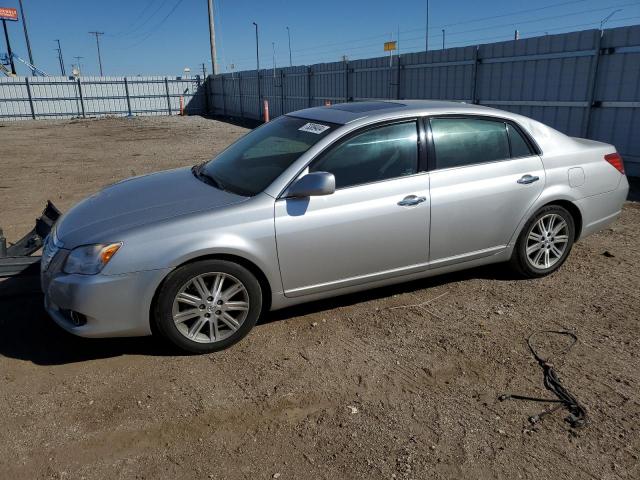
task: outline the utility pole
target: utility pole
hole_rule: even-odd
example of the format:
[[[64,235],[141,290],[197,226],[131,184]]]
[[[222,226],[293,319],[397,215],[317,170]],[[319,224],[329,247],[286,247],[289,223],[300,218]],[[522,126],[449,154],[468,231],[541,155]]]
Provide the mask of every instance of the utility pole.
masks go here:
[[[207,80],[206,79],[207,75],[206,70],[206,65],[203,61],[202,66],[203,79]]]
[[[604,25],[617,13],[623,10],[621,9],[617,9],[601,20],[600,25],[600,32],[602,37],[604,33]]]
[[[442,48],[444,51],[445,47],[445,29],[442,29]]]
[[[82,69],[81,62],[79,61],[85,57],[81,56],[75,56],[72,58],[76,59],[78,72],[79,72],[79,75],[81,75]]]
[[[292,65],[292,59],[291,42],[290,29],[288,25],[286,28],[287,29],[288,37],[289,54],[290,60],[290,68]]]
[[[60,41],[59,39],[54,40],[57,42],[58,46],[58,57],[60,66],[61,74],[62,76],[66,76],[62,52]]]
[[[209,25],[210,41],[211,59],[213,72],[214,76],[218,74],[218,70],[216,54],[215,37],[214,11],[213,6],[213,0],[208,0],[208,11]]]
[[[30,64],[35,66],[30,43],[27,26],[22,0],[19,0],[19,4],[23,26],[25,38]],[[32,75],[36,77],[36,73],[35,69],[32,69]]]
[[[258,25],[256,22],[252,22],[255,27],[256,47],[256,64],[257,82],[258,104],[258,115],[260,118],[261,104],[261,87],[260,76],[259,53],[259,44],[258,29]]]
[[[519,40],[520,36],[520,34],[518,30],[515,30],[514,36],[514,40]]]
[[[99,41],[99,37],[100,35],[104,35],[104,32],[101,32],[93,31],[88,33],[96,36],[96,40],[98,57],[99,64],[100,76],[103,76],[103,70],[101,58],[100,46]]]
[[[6,43],[7,47],[7,51],[9,58],[11,69],[12,75],[16,75],[15,65],[14,63],[12,51],[5,19],[2,19],[3,26]]]
[[[429,0],[426,0],[426,26],[425,47],[425,51],[428,51],[429,30]]]

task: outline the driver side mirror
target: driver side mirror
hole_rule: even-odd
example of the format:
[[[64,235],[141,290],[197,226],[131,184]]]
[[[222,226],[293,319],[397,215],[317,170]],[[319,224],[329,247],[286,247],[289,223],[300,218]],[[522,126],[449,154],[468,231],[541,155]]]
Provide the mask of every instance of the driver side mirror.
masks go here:
[[[315,196],[329,195],[335,193],[335,178],[333,174],[328,172],[313,172],[305,175],[294,182],[288,189],[285,196],[288,198],[301,198]]]

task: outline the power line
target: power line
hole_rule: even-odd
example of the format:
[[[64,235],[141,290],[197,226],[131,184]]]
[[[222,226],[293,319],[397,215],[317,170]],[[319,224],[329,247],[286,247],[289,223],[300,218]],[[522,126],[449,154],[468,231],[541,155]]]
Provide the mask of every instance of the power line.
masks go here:
[[[145,33],[135,33],[148,24],[150,20],[154,18],[164,7],[167,4],[168,0],[163,0],[157,8],[141,23],[135,27],[123,33],[117,34],[113,36],[136,37],[144,34]]]
[[[577,3],[583,3],[588,0],[574,0],[571,1],[529,9],[517,11],[489,17],[484,17],[447,24],[437,25],[430,25],[430,28],[438,31],[434,34],[430,34],[429,38],[440,38],[442,33],[437,30],[454,26],[482,21],[497,18],[501,18],[529,13],[536,11],[544,10],[552,8],[556,8]],[[380,34],[354,39],[349,39],[344,41],[328,43],[291,50],[296,53],[332,46],[336,46],[369,40],[381,38],[386,38],[388,34]],[[409,33],[419,31],[424,31],[424,27],[400,30],[400,33]]]
[[[476,45],[483,42],[492,41],[513,41],[513,33],[510,31],[497,36],[483,37],[470,40],[464,40],[453,42],[448,42],[448,46],[455,46]],[[592,26],[599,26],[600,20],[595,21],[545,29],[527,32],[522,30],[520,38],[524,40],[542,33],[564,30],[581,27]],[[418,44],[408,45],[404,44],[403,50],[406,49],[412,50],[405,53],[413,53],[423,51],[424,45],[424,38],[420,37],[416,37],[412,40],[421,40]],[[356,54],[359,57],[352,59],[368,58],[369,55],[373,56],[379,49],[378,45],[375,47],[368,47],[367,51]],[[632,16],[617,19],[611,22],[618,24],[628,21],[640,19],[640,16]],[[328,58],[326,55],[317,59],[314,63],[338,62],[338,59]],[[436,33],[430,37],[439,37],[442,33]]]
[[[178,0],[171,10],[168,13],[165,17],[164,17],[150,30],[148,32],[141,40],[124,48],[133,48],[143,43],[156,32],[159,27],[171,16],[184,0]]]
[[[435,33],[429,35],[429,38],[436,40],[441,37],[440,29],[460,25],[472,23],[497,18],[502,18],[531,13],[537,11],[552,9],[579,3],[583,3],[588,0],[574,0],[561,3],[511,12],[495,16],[478,18],[447,24],[429,26]],[[308,57],[315,54],[299,54],[302,52],[316,51],[328,47],[335,46],[340,48],[318,52],[316,54],[346,51],[343,45],[350,45],[349,49],[355,49],[354,44],[376,39],[387,38],[388,34],[379,34],[337,42],[326,43],[292,50],[296,57]],[[424,27],[400,30],[400,33],[410,33],[418,31],[424,31]],[[238,62],[242,64],[250,61],[250,57],[241,57]],[[356,48],[362,49],[375,44],[369,43]],[[451,33],[447,29],[447,35],[453,35],[460,34],[460,32]],[[511,26],[512,22],[507,25]],[[424,39],[424,36],[419,37]],[[489,28],[496,28],[494,26]]]
[[[155,2],[155,0],[149,0],[149,1],[141,11],[141,13],[137,16],[136,17],[134,21],[129,24],[126,28],[115,33],[109,36],[118,37],[126,32],[129,33],[131,30],[134,26],[144,15]]]
[[[583,3],[588,0],[575,0],[546,6],[523,10],[515,12],[496,15],[458,22],[448,24],[444,24],[435,28],[445,28],[455,26],[482,21],[488,20],[492,20],[498,18],[503,18],[511,16],[534,12],[544,10],[551,8],[556,8],[573,4],[579,3]]]
[[[332,49],[319,52],[310,52],[305,54],[297,55],[297,57],[302,58],[340,52],[340,53],[349,52],[366,49],[371,50],[377,46],[377,44],[369,43],[369,44],[357,46],[345,46],[341,48]],[[506,26],[514,26],[513,22],[494,25],[468,30],[453,32],[446,31],[447,36],[454,36],[466,34],[470,32],[478,32]],[[602,8],[584,10],[570,13],[572,15],[579,15],[587,13],[591,13],[609,10],[616,7],[622,7],[634,5],[638,5],[638,2],[632,2],[618,5],[614,5]],[[517,25],[536,23],[557,18],[557,16],[544,17],[517,22]],[[421,35],[420,37],[413,37],[402,40],[407,41],[425,39]],[[470,41],[449,42],[449,46],[461,43],[473,43]],[[433,38],[440,37],[442,33],[436,33],[429,36]],[[375,37],[386,37],[386,35],[379,35]],[[403,32],[415,31],[413,30],[406,30]],[[320,47],[311,47],[306,49],[316,48]],[[578,3],[574,1],[569,3]],[[344,42],[339,44],[344,45]]]

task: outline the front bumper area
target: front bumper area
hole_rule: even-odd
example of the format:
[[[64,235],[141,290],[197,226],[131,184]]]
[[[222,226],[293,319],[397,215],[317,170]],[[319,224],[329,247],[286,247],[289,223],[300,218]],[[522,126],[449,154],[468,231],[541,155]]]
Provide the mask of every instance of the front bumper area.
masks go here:
[[[152,300],[157,287],[170,270],[164,269],[117,275],[84,275],[59,273],[51,275],[43,274],[42,285],[45,296],[45,308],[55,322],[62,328],[75,335],[94,338],[105,337],[142,336],[151,335],[149,315]],[[74,312],[83,318],[83,324],[79,325],[73,322],[70,312]]]

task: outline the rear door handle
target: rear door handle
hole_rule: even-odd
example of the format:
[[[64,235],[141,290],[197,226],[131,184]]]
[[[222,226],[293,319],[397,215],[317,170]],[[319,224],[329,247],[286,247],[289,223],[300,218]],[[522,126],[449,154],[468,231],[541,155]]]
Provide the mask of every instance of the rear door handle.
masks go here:
[[[426,197],[422,196],[410,195],[405,197],[405,198],[398,202],[398,205],[403,206],[411,206],[419,204],[425,201],[426,201]]]
[[[535,182],[539,180],[539,178],[540,177],[527,174],[518,179],[516,183],[523,184],[530,184]]]

